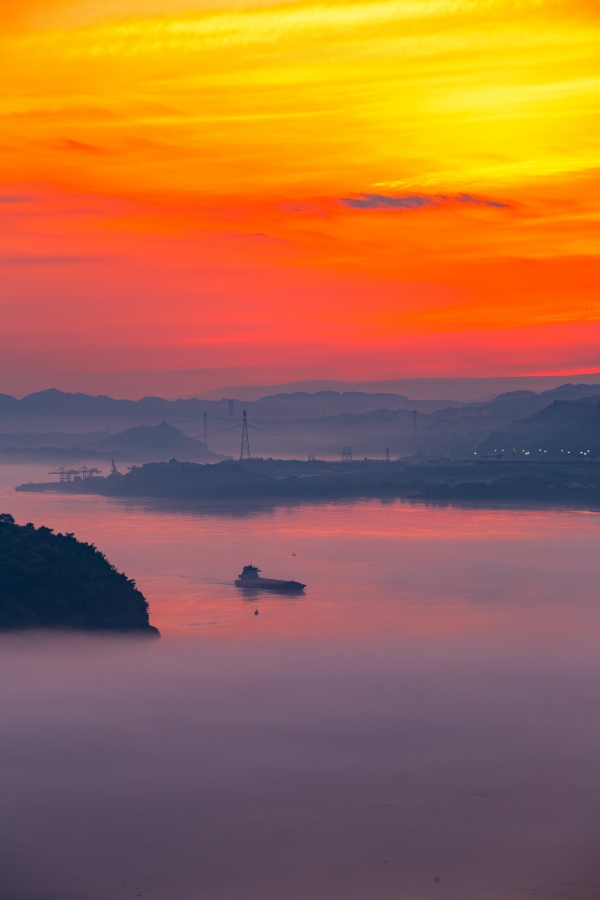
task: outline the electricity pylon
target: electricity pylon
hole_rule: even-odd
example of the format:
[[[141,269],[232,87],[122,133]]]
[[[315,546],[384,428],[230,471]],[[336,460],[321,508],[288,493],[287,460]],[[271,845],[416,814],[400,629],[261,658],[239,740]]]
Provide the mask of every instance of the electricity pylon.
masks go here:
[[[251,457],[249,445],[248,430],[247,417],[246,408],[243,411],[242,434],[240,455],[239,460],[250,459]]]

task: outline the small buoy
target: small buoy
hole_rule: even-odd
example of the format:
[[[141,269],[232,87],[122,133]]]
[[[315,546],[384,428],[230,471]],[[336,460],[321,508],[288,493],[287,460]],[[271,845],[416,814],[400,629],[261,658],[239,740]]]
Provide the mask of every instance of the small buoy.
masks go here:
[[[258,616],[259,614],[259,612],[257,608],[254,613],[255,616]]]
[[[294,552],[291,553],[292,557],[295,557],[296,555],[296,553]]]

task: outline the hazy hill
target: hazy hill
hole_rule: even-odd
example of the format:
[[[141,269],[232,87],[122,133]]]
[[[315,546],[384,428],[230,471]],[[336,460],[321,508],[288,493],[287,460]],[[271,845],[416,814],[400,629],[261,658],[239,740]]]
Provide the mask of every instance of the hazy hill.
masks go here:
[[[7,395],[0,395],[0,428],[4,431],[12,430],[84,432],[117,429],[139,425],[157,425],[164,419],[179,425],[186,423],[199,435],[200,431],[199,419],[204,411],[220,419],[227,419],[229,415],[229,401],[210,401],[194,399],[168,400],[158,397],[148,397],[137,400],[117,399],[106,396],[92,396],[81,393],[67,393],[54,389],[50,389],[28,395],[19,400]]]
[[[223,458],[221,455],[211,452],[204,443],[186,436],[181,430],[163,422],[156,426],[138,426],[127,429],[122,432],[105,436],[97,444],[98,449],[107,451],[121,459],[127,458],[142,461],[162,461],[175,458],[201,462],[216,462]]]
[[[516,391],[501,394],[489,401],[469,404],[457,409],[452,408],[436,411],[431,416],[439,423],[439,427],[445,427],[451,430],[464,430],[474,426],[478,429],[484,428],[493,431],[511,423],[515,420],[530,416],[549,406],[556,400],[574,400],[600,393],[600,387],[592,385],[567,383],[559,387],[539,393],[528,391]]]
[[[352,391],[342,392],[330,390],[312,393],[298,392],[266,396],[247,405],[247,409],[255,416],[262,416],[268,418],[293,418],[335,416],[346,414],[360,414],[378,410],[418,410],[424,412],[430,412],[436,409],[461,406],[461,402],[450,403],[446,401],[427,400],[415,401],[403,395],[388,393],[371,393]]]
[[[135,426],[115,434],[104,432],[73,433],[57,432],[29,432],[0,434],[0,449],[3,458],[14,457],[25,457],[35,451],[36,458],[43,458],[45,453],[49,458],[60,458],[61,451],[71,459],[75,453],[79,458],[112,457],[117,461],[147,462],[168,460],[173,457],[201,462],[218,462],[223,456],[208,450],[204,443],[187,436],[179,429],[163,422],[155,426]]]
[[[521,391],[504,394],[486,403],[471,404],[460,408],[435,411],[429,414],[405,409],[376,409],[361,413],[347,413],[310,418],[297,418],[280,421],[273,419],[260,420],[260,425],[266,432],[250,430],[251,442],[255,455],[302,453],[304,447],[320,456],[333,457],[344,446],[351,446],[355,457],[383,457],[387,447],[392,456],[409,456],[421,450],[427,455],[448,454],[452,456],[470,457],[490,434],[520,418],[536,413],[551,404],[556,397],[589,395],[594,388],[586,385],[566,385],[539,395],[529,391]],[[251,426],[255,419],[250,417]]]
[[[492,397],[506,391],[527,390],[538,392],[552,389],[565,382],[568,376],[494,376],[488,377],[411,377],[380,381],[346,381],[325,379],[288,382],[284,384],[227,386],[223,388],[209,390],[197,395],[203,398],[213,400],[229,397],[235,397],[245,401],[254,401],[268,395],[307,392],[311,394],[321,391],[384,393],[405,395],[418,400],[429,400],[433,398],[444,398],[465,403]],[[580,376],[590,384],[600,385],[600,373],[594,372]]]
[[[356,456],[384,456],[387,447],[392,455],[412,455],[422,447],[426,454],[470,455],[490,435],[517,420],[536,414],[557,399],[574,400],[599,391],[594,385],[566,384],[538,394],[531,391],[512,391],[483,402],[445,405],[441,410],[436,401],[418,402],[400,394],[326,390],[313,393],[302,391],[270,395],[245,404],[237,400],[168,400],[150,397],[135,401],[49,391],[39,392],[19,400],[5,396],[0,397],[0,427],[3,432],[72,432],[72,440],[65,439],[64,448],[78,447],[132,461],[157,461],[172,458],[211,462],[224,455],[238,457],[240,444],[242,409],[247,408],[253,456],[300,456],[312,453],[333,458],[348,444]],[[207,412],[208,448],[203,443],[203,414]],[[38,439],[37,446],[49,446],[53,441]],[[417,409],[417,428],[411,417]],[[9,446],[25,446],[18,439]],[[0,448],[7,442],[0,436]]]
[[[0,629],[50,628],[117,631],[159,634],[149,623],[147,602],[132,580],[117,571],[93,545],[77,541],[72,534],[53,534],[52,530],[43,526],[37,529],[30,523],[24,526],[15,525],[12,515],[0,514]]]
[[[53,422],[52,430],[58,430],[60,423],[89,421],[88,428],[92,422],[107,423],[157,424],[162,418],[178,424],[199,419],[205,412],[218,421],[241,416],[243,408],[254,414],[271,418],[290,418],[341,414],[345,412],[360,413],[375,409],[420,409],[427,411],[460,404],[446,401],[414,401],[402,395],[379,393],[324,391],[314,393],[300,392],[267,396],[254,402],[244,402],[235,398],[216,401],[196,399],[167,400],[159,397],[146,397],[136,401],[111,398],[107,396],[92,396],[81,393],[67,393],[54,389],[29,394],[20,400],[6,395],[0,395],[0,424],[5,431],[7,423],[37,421]],[[199,422],[195,421],[193,426],[198,430]]]
[[[556,400],[549,406],[532,416],[514,422],[489,436],[478,448],[478,454],[484,453],[503,452],[506,456],[510,454],[520,456],[527,453],[536,458],[545,455],[560,457],[589,453],[600,456],[600,394],[578,400]]]

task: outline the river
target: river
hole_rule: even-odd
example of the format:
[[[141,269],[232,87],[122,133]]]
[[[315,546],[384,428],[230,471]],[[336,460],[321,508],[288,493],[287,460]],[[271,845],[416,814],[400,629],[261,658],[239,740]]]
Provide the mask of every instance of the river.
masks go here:
[[[589,900],[600,892],[598,864],[600,763],[600,515],[583,511],[463,508],[375,501],[274,506],[208,506],[48,494],[15,494],[14,484],[40,478],[47,465],[0,466],[0,510],[96,544],[118,568],[133,577],[151,604],[151,621],[164,635],[159,642],[57,635],[1,639],[0,694],[3,725],[0,741],[2,900],[351,900],[514,900],[533,897]],[[308,584],[303,596],[244,595],[231,584],[245,563],[259,564],[265,576],[292,578]]]

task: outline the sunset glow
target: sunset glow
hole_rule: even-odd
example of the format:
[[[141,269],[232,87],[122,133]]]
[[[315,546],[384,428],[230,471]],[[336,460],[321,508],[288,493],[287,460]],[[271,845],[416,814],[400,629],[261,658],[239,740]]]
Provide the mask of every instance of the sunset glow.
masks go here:
[[[301,378],[390,378],[413,375],[485,375],[588,372],[600,368],[599,159],[600,129],[599,21],[593,0],[476,0],[393,0],[227,4],[221,0],[11,0],[0,7],[1,114],[0,183],[3,369],[13,373],[2,391],[85,385],[124,395],[137,393],[140,373],[154,373],[147,384],[158,394],[163,372],[172,394],[230,383]]]

